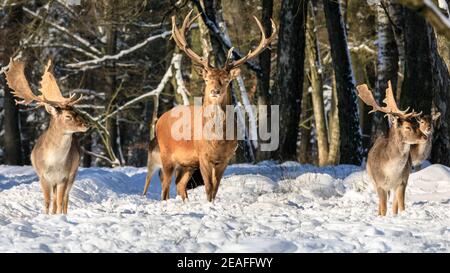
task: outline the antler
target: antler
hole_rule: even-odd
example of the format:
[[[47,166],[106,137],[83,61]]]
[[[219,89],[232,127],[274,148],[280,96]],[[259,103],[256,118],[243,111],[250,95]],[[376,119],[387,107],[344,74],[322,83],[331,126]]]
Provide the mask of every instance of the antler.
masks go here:
[[[405,110],[400,110],[397,106],[393,93],[392,87],[390,81],[388,81],[388,88],[386,89],[386,93],[385,98],[383,102],[386,106],[382,107],[378,105],[378,104],[374,98],[372,92],[369,90],[367,85],[365,84],[357,86],[358,95],[367,105],[372,106],[372,110],[368,113],[372,113],[377,111],[392,115],[395,115],[403,119],[408,119],[414,117],[420,116],[423,112],[417,113],[414,111],[407,113],[409,107]]]
[[[189,29],[191,25],[201,14],[196,15],[191,21],[190,17],[193,11],[192,9],[185,18],[183,23],[181,29],[177,29],[176,23],[175,16],[172,16],[172,37],[180,49],[185,52],[188,57],[193,61],[198,64],[208,69],[209,65],[208,60],[197,55],[194,51],[189,48],[185,36],[185,34]]]
[[[34,101],[42,102],[41,98],[37,97],[32,91],[26,78],[24,71],[24,63],[20,61],[16,61],[11,58],[8,66],[8,70],[5,73],[8,86],[12,89],[12,94],[16,97],[23,100],[16,100],[16,104],[21,104],[28,105]]]
[[[70,106],[72,106],[81,100],[82,96],[76,99],[74,94],[68,98],[64,98],[62,95],[55,78],[49,70],[51,66],[51,60],[49,60],[41,80],[41,90],[40,88],[41,95],[37,96],[33,93],[26,78],[24,71],[24,63],[21,61],[15,61],[11,58],[8,70],[5,73],[8,86],[13,90],[13,95],[23,100],[15,102],[19,104],[29,105],[31,102],[35,101],[40,105],[47,104],[63,108]]]
[[[357,85],[358,96],[363,100],[364,104],[365,102],[368,106],[372,106],[372,110],[368,112],[370,113],[377,112],[377,111],[382,112],[387,114],[391,114],[390,108],[386,107],[380,107],[373,96],[372,92],[369,90],[367,84]]]
[[[234,68],[242,65],[249,60],[250,60],[256,57],[267,48],[270,44],[276,37],[277,33],[277,29],[275,24],[273,20],[271,18],[272,29],[272,33],[270,37],[266,38],[265,32],[263,27],[259,20],[258,20],[256,16],[253,16],[261,32],[261,40],[259,44],[255,50],[250,50],[248,54],[242,58],[238,60],[232,61],[232,56],[233,48],[230,48],[224,67],[226,70],[230,70]]]
[[[423,112],[417,113],[413,110],[412,112],[408,113],[410,107],[408,107],[404,110],[400,110],[397,105],[395,99],[390,79],[388,82],[388,88],[386,89],[386,93],[385,98],[383,101],[389,108],[390,106],[391,111],[398,114],[401,118],[406,119],[407,119],[420,116]]]

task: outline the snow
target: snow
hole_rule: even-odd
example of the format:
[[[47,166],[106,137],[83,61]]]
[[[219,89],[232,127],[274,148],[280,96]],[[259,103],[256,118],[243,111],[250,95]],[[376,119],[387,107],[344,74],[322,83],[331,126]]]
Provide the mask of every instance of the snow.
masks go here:
[[[171,200],[160,201],[160,186],[155,175],[146,198],[141,195],[146,175],[146,168],[125,167],[112,169],[104,168],[89,168],[80,170],[70,196],[69,212],[67,216],[42,214],[43,198],[32,167],[0,166],[0,252],[446,252],[450,251],[450,168],[440,165],[431,165],[411,175],[406,196],[406,211],[396,216],[389,211],[387,217],[377,217],[377,198],[364,172],[360,167],[348,165],[321,168],[289,162],[278,165],[273,162],[267,161],[256,165],[242,164],[229,166],[220,187],[217,199],[214,204],[206,202],[204,187],[199,187],[188,192],[190,200],[184,204],[179,197],[175,198],[175,186],[171,190]]]

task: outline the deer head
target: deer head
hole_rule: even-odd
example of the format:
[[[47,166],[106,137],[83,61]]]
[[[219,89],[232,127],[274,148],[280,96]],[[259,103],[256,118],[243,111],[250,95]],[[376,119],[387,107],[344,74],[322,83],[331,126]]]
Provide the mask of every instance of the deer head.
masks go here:
[[[390,81],[388,81],[388,87],[386,90],[385,98],[383,102],[386,106],[380,107],[374,98],[372,93],[365,84],[357,86],[358,96],[369,106],[373,108],[369,113],[376,112],[376,111],[385,113],[388,117],[391,127],[391,131],[400,137],[400,141],[406,144],[417,144],[426,142],[428,138],[420,129],[419,123],[417,122],[417,118],[421,116],[422,112],[418,113],[414,111],[408,113],[409,107],[405,110],[400,110],[397,106]]]
[[[222,68],[216,68],[212,66],[207,58],[201,57],[189,48],[185,35],[191,25],[201,14],[196,15],[193,19],[189,19],[193,11],[192,9],[185,18],[181,28],[177,28],[176,23],[175,16],[172,17],[172,36],[178,47],[192,60],[194,64],[200,68],[200,73],[206,83],[204,94],[204,103],[209,104],[222,104],[227,96],[228,87],[230,82],[237,77],[240,73],[239,67],[249,60],[253,59],[266,49],[276,37],[276,28],[275,24],[272,20],[272,35],[268,38],[266,38],[265,32],[261,24],[256,17],[254,17],[262,35],[260,43],[255,49],[250,51],[246,56],[238,60],[233,60],[233,47],[228,52],[226,62]]]
[[[67,98],[63,97],[54,76],[50,71],[51,64],[51,60],[49,60],[40,83],[41,86],[40,91],[41,94],[37,96],[32,91],[24,73],[24,63],[20,61],[15,61],[11,58],[8,69],[5,73],[8,86],[12,89],[13,95],[22,100],[16,100],[16,104],[30,105],[34,100],[38,106],[44,106],[46,110],[51,116],[51,125],[56,125],[65,134],[69,134],[77,132],[85,132],[89,129],[85,122],[78,113],[74,110],[73,106],[81,100],[82,96],[76,98],[74,94]]]
[[[430,136],[433,134],[435,126],[436,127],[437,127],[439,118],[441,114],[442,113],[438,112],[432,110],[432,113],[429,115],[424,115],[419,117],[418,120],[418,121],[420,125],[420,129],[425,135]]]

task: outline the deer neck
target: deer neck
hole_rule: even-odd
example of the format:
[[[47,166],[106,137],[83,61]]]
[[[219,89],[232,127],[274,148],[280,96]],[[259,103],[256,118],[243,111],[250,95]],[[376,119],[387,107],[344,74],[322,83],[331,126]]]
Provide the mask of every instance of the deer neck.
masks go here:
[[[61,130],[60,126],[58,126],[57,122],[52,119],[49,126],[48,130],[46,131],[45,144],[46,149],[48,153],[48,156],[54,158],[55,161],[62,160],[66,158],[70,150],[72,142],[73,134],[71,133],[66,133]]]
[[[389,131],[389,137],[388,135],[389,140],[387,145],[388,150],[389,150],[401,157],[409,156],[411,145],[404,142],[398,130],[391,128]]]
[[[214,139],[204,140],[204,142],[208,143],[213,146],[219,145],[223,144],[223,142],[226,138],[227,122],[226,117],[227,119],[226,109],[227,105],[231,105],[232,103],[231,96],[230,92],[227,92],[218,100],[214,102],[209,99],[205,95],[202,107],[203,107],[203,126],[206,126],[206,124],[214,124],[213,131],[218,133],[221,132],[221,137],[218,137],[218,139]],[[221,126],[215,131],[216,125]]]

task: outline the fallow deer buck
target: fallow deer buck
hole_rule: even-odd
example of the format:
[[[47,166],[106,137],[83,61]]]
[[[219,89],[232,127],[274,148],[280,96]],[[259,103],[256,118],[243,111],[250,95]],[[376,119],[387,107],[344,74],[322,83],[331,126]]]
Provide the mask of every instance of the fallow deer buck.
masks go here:
[[[431,114],[422,116],[418,119],[420,127],[419,127],[422,132],[428,137],[426,143],[420,144],[415,144],[411,146],[411,150],[410,152],[412,160],[412,165],[416,168],[420,166],[423,161],[429,158],[431,151],[432,146],[434,129],[436,126],[439,118],[441,114],[433,109]]]
[[[192,23],[197,19],[200,14],[191,19],[192,10],[186,17],[180,30],[176,27],[175,17],[172,17],[172,36],[178,47],[191,59],[193,63],[201,69],[201,74],[205,82],[203,102],[202,106],[177,106],[161,116],[156,125],[156,137],[149,146],[148,171],[144,192],[146,194],[154,170],[158,163],[162,163],[162,200],[169,199],[169,190],[173,172],[176,172],[176,182],[177,192],[184,201],[187,197],[186,185],[192,175],[193,171],[199,168],[202,176],[208,201],[213,201],[217,194],[220,181],[227,166],[237,147],[237,139],[209,139],[203,135],[196,139],[186,139],[176,140],[171,133],[171,126],[179,119],[177,114],[186,110],[190,113],[191,128],[192,132],[191,136],[195,135],[195,128],[198,124],[194,117],[197,110],[202,120],[201,124],[207,124],[212,117],[203,116],[207,107],[212,107],[216,110],[213,115],[225,116],[226,105],[232,105],[232,99],[229,90],[229,83],[240,74],[239,67],[249,60],[254,59],[276,38],[276,26],[272,20],[273,34],[267,39],[264,30],[258,19],[254,17],[261,32],[262,37],[258,47],[239,60],[232,60],[232,49],[229,50],[225,64],[222,68],[212,67],[207,59],[201,57],[190,49],[186,41],[185,35]],[[223,123],[222,130],[226,128],[225,121],[231,117],[226,117],[220,121]],[[225,132],[221,135],[225,137]]]
[[[412,164],[411,160],[410,151],[411,145],[426,143],[427,139],[426,135],[420,131],[419,125],[416,118],[422,114],[413,111],[408,113],[408,109],[402,111],[397,107],[390,82],[389,80],[384,101],[386,106],[382,107],[378,105],[368,87],[364,84],[357,87],[359,97],[368,105],[374,108],[369,113],[378,111],[385,113],[388,117],[390,124],[390,128],[387,135],[378,137],[368,154],[367,165],[367,172],[377,192],[379,199],[378,215],[386,216],[388,195],[391,190],[395,191],[393,203],[393,213],[397,214],[398,210],[403,211],[405,208],[405,192]]]
[[[88,127],[81,117],[74,111],[73,106],[80,101],[81,97],[77,98],[73,94],[68,98],[63,97],[58,86],[56,79],[50,71],[51,61],[49,61],[45,69],[41,82],[40,95],[35,95],[32,91],[24,73],[24,63],[20,61],[15,61],[11,59],[8,71],[5,72],[8,86],[13,90],[13,95],[23,100],[15,102],[21,104],[28,105],[34,101],[40,106],[44,106],[47,112],[51,115],[51,119],[48,128],[38,139],[31,153],[31,161],[34,168],[37,173],[44,196],[44,211],[48,215],[51,198],[51,193],[53,193],[52,213],[62,213],[67,214],[69,196],[69,192],[74,182],[78,168],[80,159],[80,150],[77,139],[73,134],[77,132],[86,132]]]

